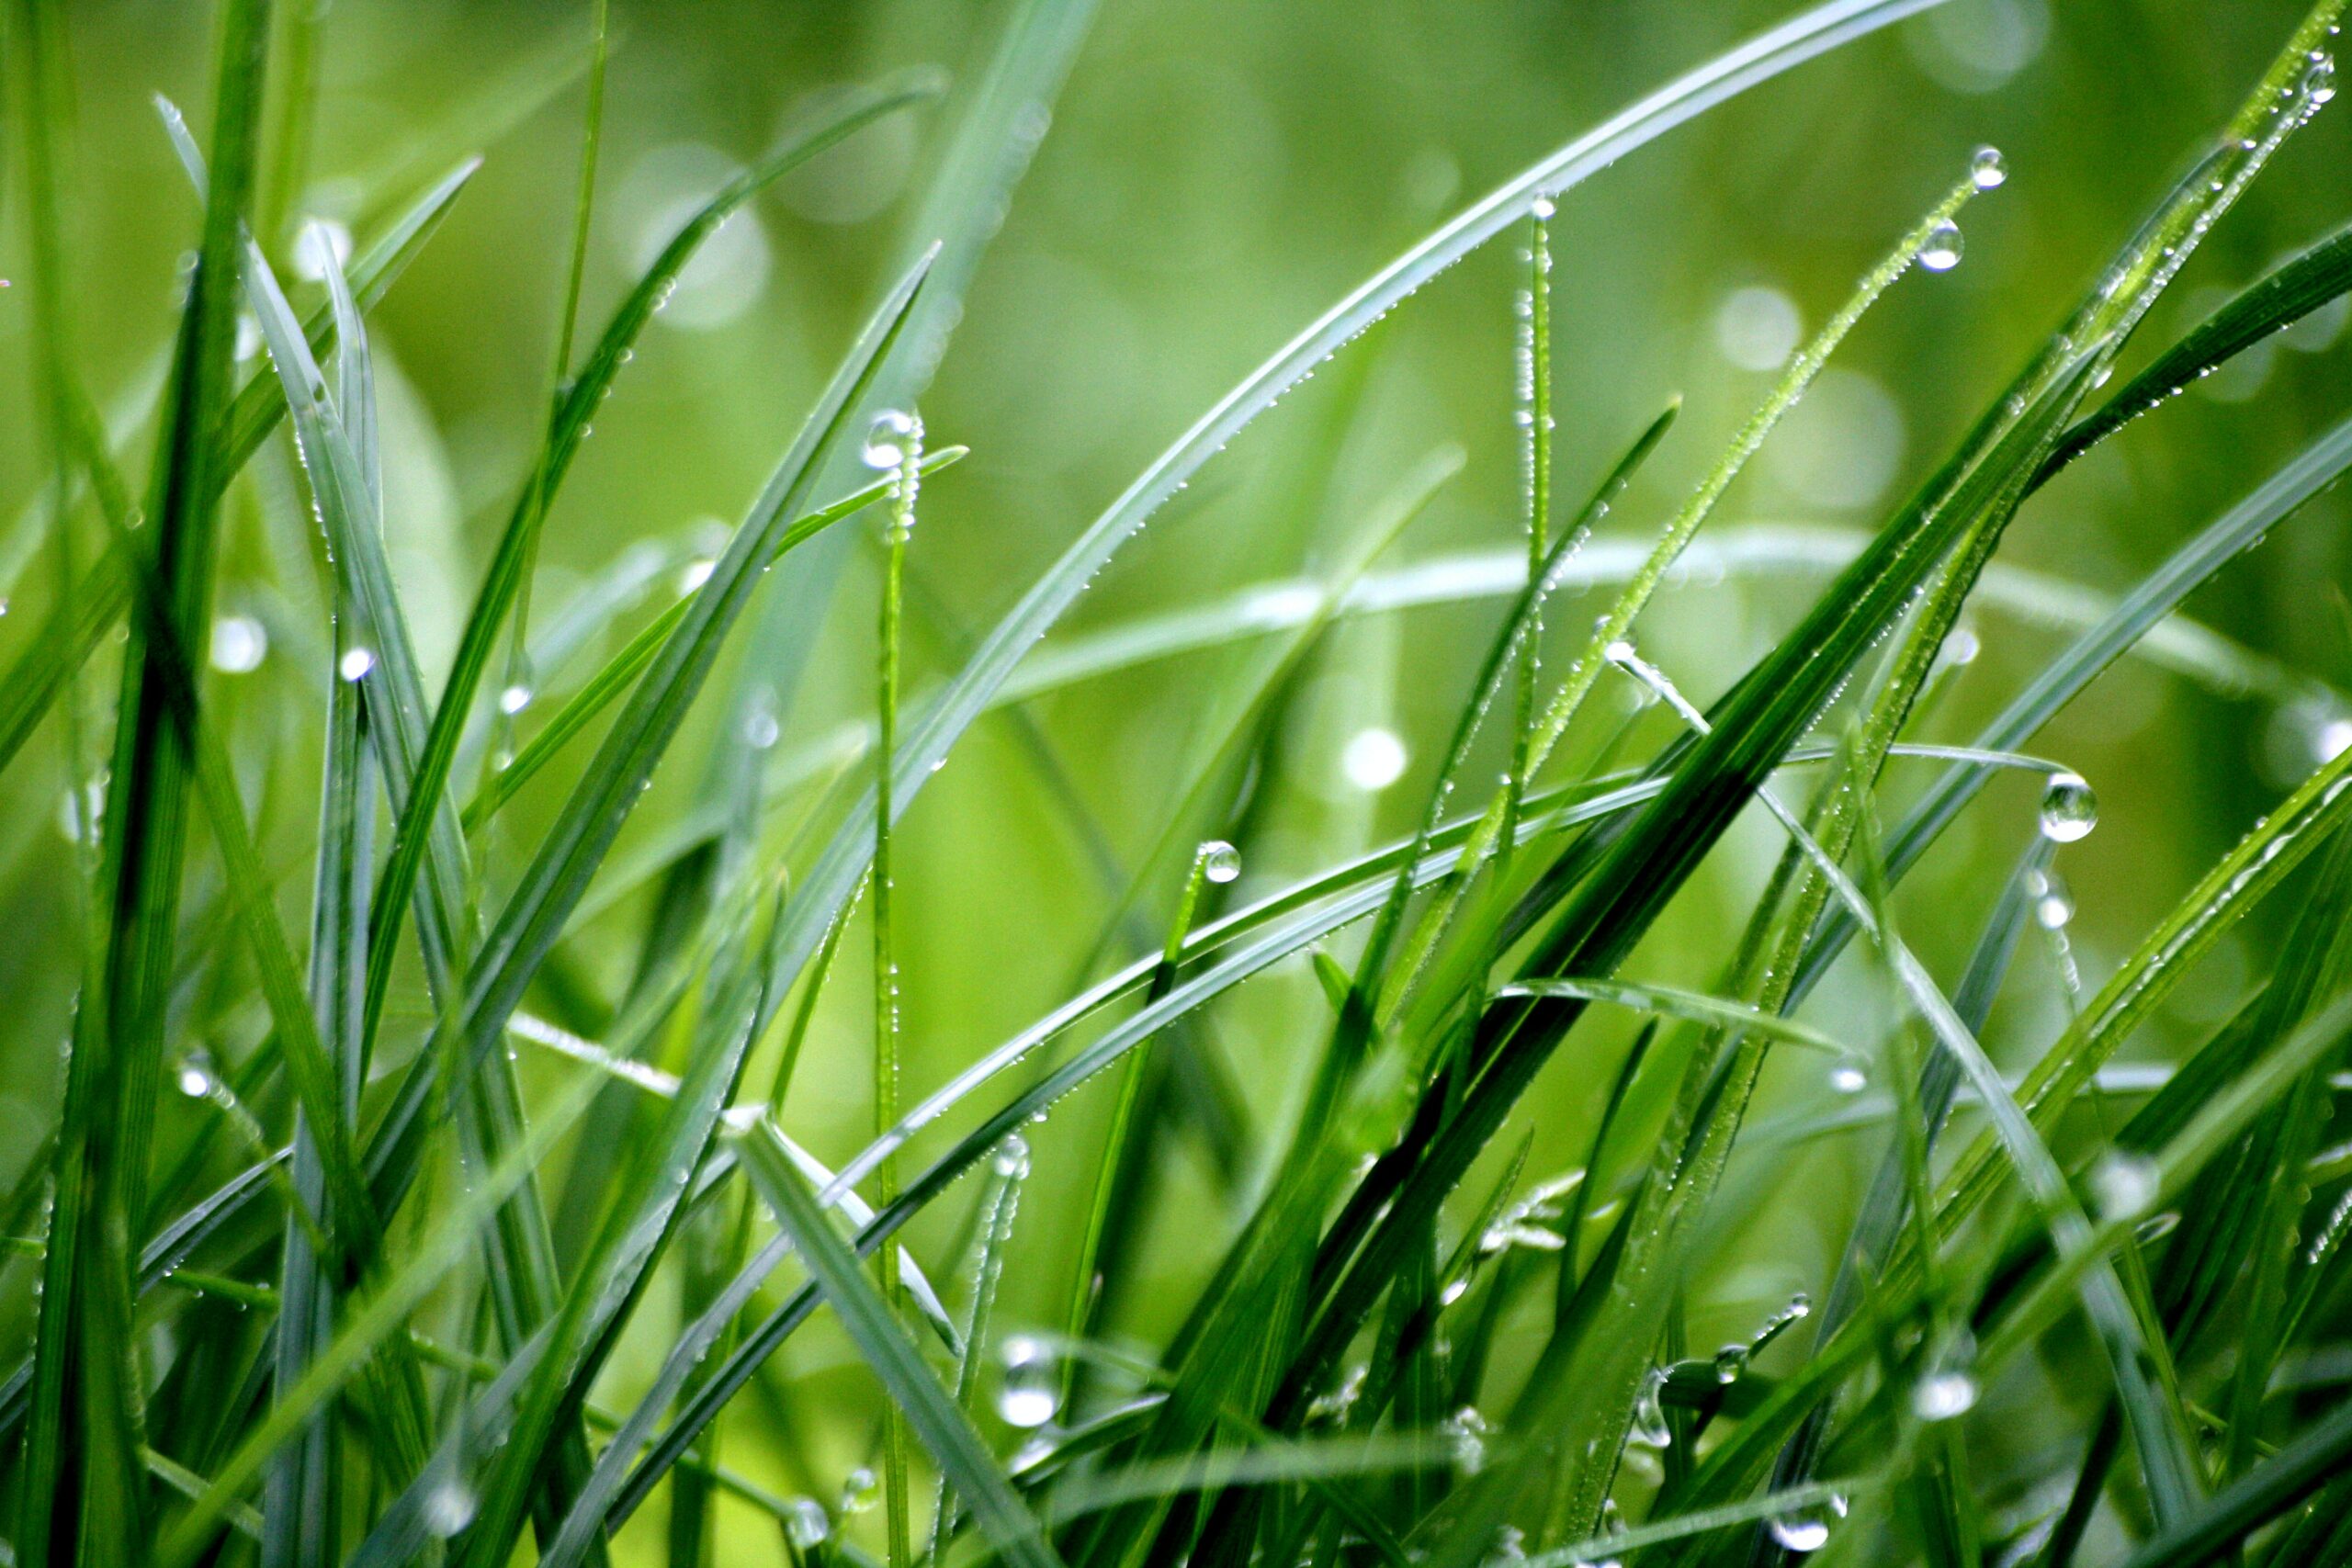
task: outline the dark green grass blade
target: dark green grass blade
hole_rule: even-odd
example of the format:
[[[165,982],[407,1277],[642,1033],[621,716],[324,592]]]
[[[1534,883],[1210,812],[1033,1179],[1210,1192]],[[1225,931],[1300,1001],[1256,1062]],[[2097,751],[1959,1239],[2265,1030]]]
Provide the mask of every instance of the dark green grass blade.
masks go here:
[[[1021,1568],[1057,1568],[1059,1560],[973,1429],[870,1282],[854,1250],[836,1234],[815,1197],[764,1129],[753,1129],[741,1146],[748,1169],[854,1341],[999,1552]]]
[[[0,679],[0,768],[16,755],[70,678],[130,604],[130,584],[120,555],[109,549],[51,612],[40,636]],[[435,186],[352,265],[352,290],[364,310],[379,301],[432,236],[480,163],[471,159]],[[219,470],[209,477],[216,492],[225,487],[283,416],[286,405],[275,375],[266,368],[248,380],[227,410]],[[314,352],[323,353],[333,340],[333,312],[324,306],[312,312],[303,328]]]
[[[19,1461],[16,1549],[28,1561],[133,1561],[144,1549],[144,1472],[138,1412],[141,1393],[130,1314],[138,1237],[145,1229],[145,1175],[175,947],[189,768],[142,646],[126,660],[102,854],[108,891],[99,996],[85,996],[77,1017],[55,1161],[55,1180],[38,1327],[31,1418]],[[264,0],[232,0],[220,18],[213,153],[224,171],[206,208],[197,270],[184,313],[153,490],[151,559],[183,647],[209,634],[217,500],[224,475],[213,427],[229,398],[240,227],[252,186],[268,15]]]
[[[2286,261],[2229,299],[2108,399],[2101,408],[2072,428],[2044,467],[2043,481],[2093,446],[2245,349],[2289,326],[2352,288],[2352,226],[2347,226]]]
[[[2225,1558],[2245,1536],[2342,1475],[2352,1458],[2352,1401],[2346,1401],[2307,1428],[2272,1457],[2214,1495],[2195,1517],[2164,1531],[2128,1559],[2123,1568],[2193,1568]]]

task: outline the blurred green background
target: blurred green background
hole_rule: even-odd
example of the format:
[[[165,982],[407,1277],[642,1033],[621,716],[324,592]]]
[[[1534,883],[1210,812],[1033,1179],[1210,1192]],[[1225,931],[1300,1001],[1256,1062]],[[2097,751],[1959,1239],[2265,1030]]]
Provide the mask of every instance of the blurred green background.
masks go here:
[[[1329,302],[1462,205],[1645,91],[1792,9],[1785,1],[1497,0],[1471,6],[1106,0],[921,408],[933,438],[973,452],[923,490],[908,658],[911,690],[939,677],[1157,450]],[[1600,536],[1645,540],[1679,501],[1799,341],[1988,142],[2007,153],[2010,179],[1966,210],[1963,264],[1905,279],[1869,317],[1710,525],[1866,529],[1934,464],[2241,96],[2301,13],[2293,0],[1958,0],[1734,101],[1566,196],[1555,226],[1561,513],[1670,397],[1682,421]],[[948,73],[947,98],[866,130],[755,201],[699,259],[622,379],[548,527],[535,613],[543,623],[644,540],[668,549],[650,591],[546,685],[560,692],[662,601],[671,572],[743,512],[883,279],[1011,7],[1003,4],[621,4],[582,319],[588,333],[692,207],[844,86],[924,63]],[[314,151],[281,210],[373,229],[468,151],[489,159],[439,237],[374,314],[394,559],[429,667],[441,669],[541,419],[576,169],[584,5],[335,0],[320,21]],[[1061,691],[975,731],[912,811],[900,852],[910,1093],[919,1095],[1142,943],[1102,931],[1267,647],[1249,644],[1155,662]],[[2065,1015],[2069,960],[2088,987],[2269,803],[2347,737],[2330,693],[2348,684],[2345,506],[2323,496],[2188,606],[2241,650],[2194,653],[2205,674],[2127,660],[2036,743],[2092,779],[2102,826],[2060,858],[2080,911],[2064,936],[2030,949],[1989,1033],[1996,1057],[2030,1061]],[[1381,564],[1512,547],[1522,525],[1511,407],[1515,234],[1444,276],[1226,453],[1121,556],[1056,635],[1064,638],[1331,568],[1427,453],[1457,442],[1468,464]],[[2058,645],[2055,584],[2115,594],[2334,419],[2352,385],[2342,301],[2096,453],[2027,508],[2001,559],[2038,574],[2038,617],[1986,603],[1968,623],[1982,649],[1930,728],[1962,740]],[[77,102],[65,196],[76,330],[91,389],[130,421],[161,372],[180,257],[198,220],[148,99],[207,113],[208,8],[129,0],[69,6]],[[1348,622],[1308,670],[1250,801],[1198,826],[1240,839],[1246,897],[1405,831],[1498,609],[1492,597]],[[322,632],[316,578],[274,446],[230,508],[214,688],[300,912],[312,808]],[[55,723],[0,780],[0,978],[16,1043],[0,1065],[0,1176],[15,1179],[49,1118],[77,966]],[[2200,252],[2144,335],[2166,342],[2229,291],[2345,218],[2341,110],[2298,138]],[[739,1460],[785,1489],[829,1495],[871,1439],[869,1383],[822,1324],[790,1347]],[[1692,570],[1644,619],[1643,650],[1705,702],[1791,626],[1828,572],[1783,567],[1755,575]],[[1826,1243],[1877,1147],[1859,1137],[1809,1143],[1699,1310],[1735,1319],[1826,1276]],[[51,603],[24,290],[0,291],[0,654],[17,656]],[[1323,1004],[1298,964],[1238,994],[1199,1037],[1242,1089],[1250,1160],[1272,1146]],[[1917,943],[1946,978],[2033,820],[2030,786],[1997,784],[1915,877],[1901,904]],[[1153,1240],[1116,1325],[1149,1338],[1180,1314],[1235,1210],[1197,1139],[1168,1131]],[[1083,1185],[1104,1106],[1092,1092],[1044,1125],[1001,1322],[1057,1316]],[[776,752],[779,769],[871,712],[874,530],[866,519]],[[786,1118],[821,1158],[845,1158],[870,1125],[864,961],[844,957]],[[1779,840],[1749,821],[1648,944],[1642,974],[1712,982]],[[581,929],[534,1009],[591,1032],[626,987],[645,900],[622,895]],[[1573,1157],[1625,1031],[1593,1026],[1531,1100],[1539,1175]],[[2268,913],[2177,995],[2135,1053],[2160,1059],[2218,1020],[2256,971]],[[492,908],[578,759],[532,784],[489,851]],[[690,733],[616,855],[626,862],[691,803],[706,740]],[[192,1042],[233,1054],[257,1024],[249,998],[190,996]],[[825,811],[824,773],[777,797],[770,846],[786,857]],[[1832,1102],[1818,1060],[1776,1066],[1761,1119]],[[1855,965],[1815,1008],[1852,1021],[1885,1014],[1883,984]],[[1164,920],[1176,874],[1162,864],[1136,903],[1148,929]],[[25,265],[17,186],[10,186],[0,276]],[[1550,615],[1556,649],[1598,607],[1569,597]],[[93,723],[111,705],[111,660],[82,694]],[[965,1205],[947,1203],[917,1246],[951,1240]]]

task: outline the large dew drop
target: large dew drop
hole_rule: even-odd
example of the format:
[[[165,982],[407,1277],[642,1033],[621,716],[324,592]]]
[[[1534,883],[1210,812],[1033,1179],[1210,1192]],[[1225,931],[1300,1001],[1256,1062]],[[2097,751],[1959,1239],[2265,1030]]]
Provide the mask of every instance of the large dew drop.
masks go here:
[[[1774,1540],[1784,1549],[1795,1552],[1808,1553],[1818,1550],[1826,1544],[1830,1534],[1826,1519],[1809,1511],[1777,1516],[1770,1521],[1769,1529]]]
[[[1918,253],[1918,261],[1928,270],[1939,272],[1949,271],[1959,264],[1962,256],[1964,245],[1963,237],[1957,224],[1950,220],[1942,220],[1930,229]]]
[[[871,468],[886,471],[895,469],[905,460],[908,442],[914,433],[915,423],[912,415],[899,410],[885,410],[876,415],[870,428],[862,451],[863,461]]]
[[[792,1547],[805,1552],[822,1545],[831,1534],[831,1522],[821,1505],[811,1498],[804,1496],[794,1499],[786,1506],[784,1525],[787,1540]]]
[[[1030,1149],[1024,1138],[1016,1134],[1007,1137],[996,1149],[992,1156],[992,1168],[999,1176],[1011,1179],[1024,1178],[1029,1174],[1031,1160]]]
[[[1058,1363],[1053,1352],[1043,1341],[1023,1335],[1007,1338],[1001,1348],[1002,1371],[997,1404],[999,1415],[1010,1425],[1023,1428],[1039,1427],[1053,1418],[1058,1404]]]
[[[1202,846],[1199,854],[1203,874],[1207,881],[1219,885],[1229,884],[1237,880],[1241,873],[1241,858],[1238,850],[1230,843],[1223,840],[1211,840]]]
[[[2077,841],[2089,834],[2098,823],[2098,801],[2089,784],[2081,775],[2068,772],[2052,775],[2046,786],[2040,810],[2041,831],[2051,840],[2063,843]]]
[[[2004,184],[2007,176],[2006,159],[1997,148],[1987,145],[1980,148],[1973,155],[1970,167],[1972,182],[1980,190],[1990,190]]]
[[[343,654],[338,663],[338,672],[343,680],[348,682],[356,682],[366,677],[375,665],[375,657],[372,651],[363,647],[354,647]]]

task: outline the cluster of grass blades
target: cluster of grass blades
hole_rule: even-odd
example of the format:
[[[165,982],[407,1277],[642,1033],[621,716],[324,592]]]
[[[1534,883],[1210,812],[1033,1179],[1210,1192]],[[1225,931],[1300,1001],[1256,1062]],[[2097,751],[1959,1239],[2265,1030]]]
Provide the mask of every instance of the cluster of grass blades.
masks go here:
[[[1863,536],[1707,527],[1724,497],[1867,310],[1914,269],[1957,262],[1966,207],[2007,177],[1997,153],[1958,169],[1796,355],[1686,502],[1634,546],[1582,547],[1662,442],[1678,410],[1665,407],[1573,510],[1555,504],[1549,256],[1559,197],[1589,175],[1747,89],[1936,1],[1827,0],[1632,105],[1430,232],[1284,345],[1148,466],[983,637],[944,683],[901,690],[901,628],[919,580],[922,479],[961,457],[910,412],[1091,19],[1089,0],[1022,0],[953,128],[906,249],[770,479],[717,555],[567,695],[532,697],[576,659],[579,622],[636,601],[657,574],[633,555],[577,613],[529,616],[538,544],[594,415],[697,247],[760,189],[862,126],[936,96],[928,80],[883,83],[844,99],[688,219],[574,363],[584,238],[594,216],[607,19],[594,6],[586,129],[544,430],[437,690],[427,680],[384,544],[382,462],[366,317],[460,199],[474,166],[410,171],[402,207],[345,268],[324,243],[307,318],[280,276],[317,11],[221,0],[207,141],[163,106],[201,216],[151,462],[135,492],[74,355],[56,129],[67,121],[57,17],[39,0],[11,0],[7,129],[24,167],[30,363],[47,469],[38,508],[54,590],[0,684],[0,767],[51,765],[28,741],[52,727],[74,809],[76,922],[85,939],[63,1081],[38,1161],[6,1195],[6,1288],[31,1304],[0,1349],[1,1539],[23,1563],[673,1564],[733,1560],[722,1506],[763,1519],[761,1550],[802,1567],[1005,1560],[1105,1568],[1496,1561],[1710,1567],[1811,1560],[2157,1567],[2352,1562],[2352,1404],[2306,1392],[2312,1353],[2341,1342],[2352,1157],[2341,1140],[2346,1037],[2352,1031],[2352,751],[2338,750],[2210,869],[2095,993],[2006,1077],[1979,1041],[2022,940],[2064,926],[2055,859],[2096,815],[2089,785],[2029,749],[2043,727],[2119,658],[2286,699],[2330,694],[2182,618],[2182,602],[2352,464],[2352,423],[2325,431],[2120,599],[2015,570],[1994,556],[2041,485],[2169,395],[2352,288],[2352,239],[2339,233],[2285,262],[2120,380],[2109,374],[2201,239],[2333,93],[2339,0],[2320,0],[2210,143],[1930,477]],[[1528,234],[1520,400],[1524,547],[1496,556],[1381,565],[1382,552],[1463,464],[1441,446],[1411,469],[1329,574],[1040,647],[1102,567],[1238,432],[1433,276],[1495,239]],[[1001,712],[1048,778],[1059,766],[1020,705],[1155,658],[1213,647],[1250,649],[1143,863],[1105,858],[1109,917],[1081,985],[1033,1025],[902,1107],[892,838],[929,778],[984,714]],[[1408,838],[1238,900],[1248,781],[1317,651],[1351,616],[1481,597],[1501,615]],[[221,509],[248,486],[292,502],[319,530],[295,643],[313,755],[323,753],[300,877],[265,858],[247,793],[274,760],[232,755],[200,651],[213,639]],[[1770,1184],[1741,1155],[1860,1130],[1882,1157],[1827,1277],[1718,1351],[1685,1332],[1690,1292]],[[1640,650],[1643,612],[1692,564],[1833,579],[1790,633],[1711,706],[1690,703]],[[823,1311],[872,1373],[873,1438],[836,1499],[783,1495],[729,1456],[747,1432],[778,1440],[792,1406],[775,1397],[776,1351]],[[1155,1209],[1141,1198],[1170,1119],[1192,1117],[1233,1145],[1223,1250],[1163,1342],[1112,1332]],[[2009,833],[1978,940],[1949,986],[1906,943],[1902,882],[1991,780],[2019,773],[2042,792]],[[784,1132],[819,993],[872,931],[873,1141],[830,1169]],[[1313,1035],[1288,1042],[1298,1100],[1278,1124],[1252,1126],[1219,1088],[1203,1035],[1226,993],[1286,960],[1318,977],[1329,1007]],[[883,562],[874,722],[831,737],[783,737],[817,626],[856,529],[879,525]],[[2114,1058],[2199,960],[2283,885],[2301,902],[2238,1010],[2176,1068],[2154,1075]],[[2053,621],[2073,634],[1979,735],[1932,739],[1964,606]],[[1784,848],[1743,930],[1646,979],[1651,928],[1744,815]],[[2028,1478],[1971,1470],[1973,1417],[2038,1353],[2064,1354],[2090,1410]],[[1050,1323],[1007,1334],[994,1299],[1023,1260],[1021,1206],[1033,1184],[1067,1184],[1085,1222]],[[566,1026],[566,944],[606,910],[639,896],[658,911],[596,1040]],[[1794,1123],[1749,1114],[1768,1060],[1814,1053],[1849,1096],[1841,1115]],[[692,806],[613,855],[698,705],[719,715]],[[1798,1015],[1841,960],[1889,999],[1875,1040],[1837,1038]],[[1035,1160],[1023,1135],[1066,1097],[1103,1078],[1108,1131]],[[1530,1088],[1556,1059],[1600,1108],[1580,1139],[1529,1122]],[[1600,593],[1606,608],[1545,662],[1547,601]],[[552,797],[530,837],[504,808],[527,788]],[[202,1107],[195,1132],[159,1111],[167,1083]],[[1630,1013],[1630,1050],[1575,1050]],[[241,385],[242,321],[265,352]]]

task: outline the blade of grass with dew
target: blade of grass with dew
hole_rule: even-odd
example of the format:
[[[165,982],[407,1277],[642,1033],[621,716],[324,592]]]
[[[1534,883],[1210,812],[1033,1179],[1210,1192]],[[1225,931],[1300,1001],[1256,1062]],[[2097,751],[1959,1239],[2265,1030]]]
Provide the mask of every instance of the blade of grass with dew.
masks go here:
[[[457,1204],[446,1210],[399,1266],[346,1310],[341,1330],[294,1387],[280,1392],[266,1420],[248,1433],[202,1496],[170,1522],[150,1560],[162,1568],[191,1568],[206,1552],[228,1510],[260,1476],[270,1460],[386,1341],[401,1335],[412,1312],[475,1245],[478,1234],[584,1109],[597,1080],[589,1075],[565,1089],[533,1121],[526,1140],[512,1147]]]
[[[129,1562],[141,1547],[145,1512],[139,1374],[130,1317],[138,1237],[146,1224],[145,1157],[154,1108],[184,857],[188,762],[146,668],[154,655],[142,645],[125,662],[116,738],[111,806],[103,824],[102,866],[108,882],[99,997],[85,995],[77,1012],[54,1163],[56,1172],[38,1321],[32,1405],[19,1470],[16,1548],[30,1561],[68,1560],[85,1549],[97,1558]],[[150,558],[184,646],[209,628],[217,512],[215,422],[229,397],[239,225],[252,180],[268,13],[263,0],[240,0],[225,8],[218,34],[213,151],[224,172],[205,209],[198,266],[181,321],[168,416],[156,461]]]
[[[0,768],[16,755],[63,686],[130,605],[131,589],[121,555],[110,550],[99,557],[70,593],[53,609],[40,634],[0,679]],[[430,189],[352,265],[352,289],[363,310],[375,305],[428,242],[480,164],[470,159]],[[266,368],[248,380],[226,410],[219,469],[207,477],[216,498],[285,414],[283,396],[274,374]],[[322,352],[333,340],[333,313],[324,306],[312,313],[303,329],[315,352]]]
[[[1020,1568],[1055,1568],[1059,1560],[975,1432],[895,1319],[888,1303],[866,1279],[855,1251],[835,1233],[816,1196],[762,1126],[746,1134],[741,1149],[747,1168],[859,1350],[937,1461],[996,1550]]]
[[[1713,736],[1699,744],[1642,819],[1606,851],[1539,956],[1536,971],[1605,970],[1692,863],[1691,853],[1720,828],[1692,832],[1694,809],[1721,824],[1725,806],[1747,797],[1752,784],[1715,793],[1754,763],[1734,762],[1735,750],[1759,761],[1776,748],[1747,749],[1796,715],[1787,705],[1797,691],[1804,721],[1821,694],[1843,676],[1844,660],[1830,652],[1840,643],[1852,648],[1852,628],[1880,625],[1941,555],[1941,546],[1976,525],[1981,514],[2014,511],[2022,478],[2034,473],[2081,393],[2092,365],[2110,353],[2177,270],[2182,249],[2243,186],[2310,107],[2295,97],[2298,60],[2311,41],[2299,32],[2296,50],[2281,59],[2242,118],[2245,131],[2193,178],[2111,270],[2110,281],[2078,311],[2079,327],[2026,372],[2016,406],[2005,402],[1962,450],[1967,455],[1923,494],[1952,491],[1949,504],[1928,503],[1918,515],[1940,526],[1895,525],[1848,579],[1855,595],[1838,594],[1727,700]],[[1439,1165],[1433,1186],[1450,1182],[1456,1162],[1483,1143],[1496,1119],[1492,1111],[1456,1122],[1458,1156]],[[1497,1052],[1492,1097],[1505,1102],[1517,1092],[1508,1055]],[[1387,1227],[1419,1219],[1419,1208],[1399,1200]],[[2323,37],[2330,11],[2324,6],[2304,27],[2312,38]],[[1726,741],[1754,725],[1757,734]],[[2277,108],[2282,93],[2292,113]]]

